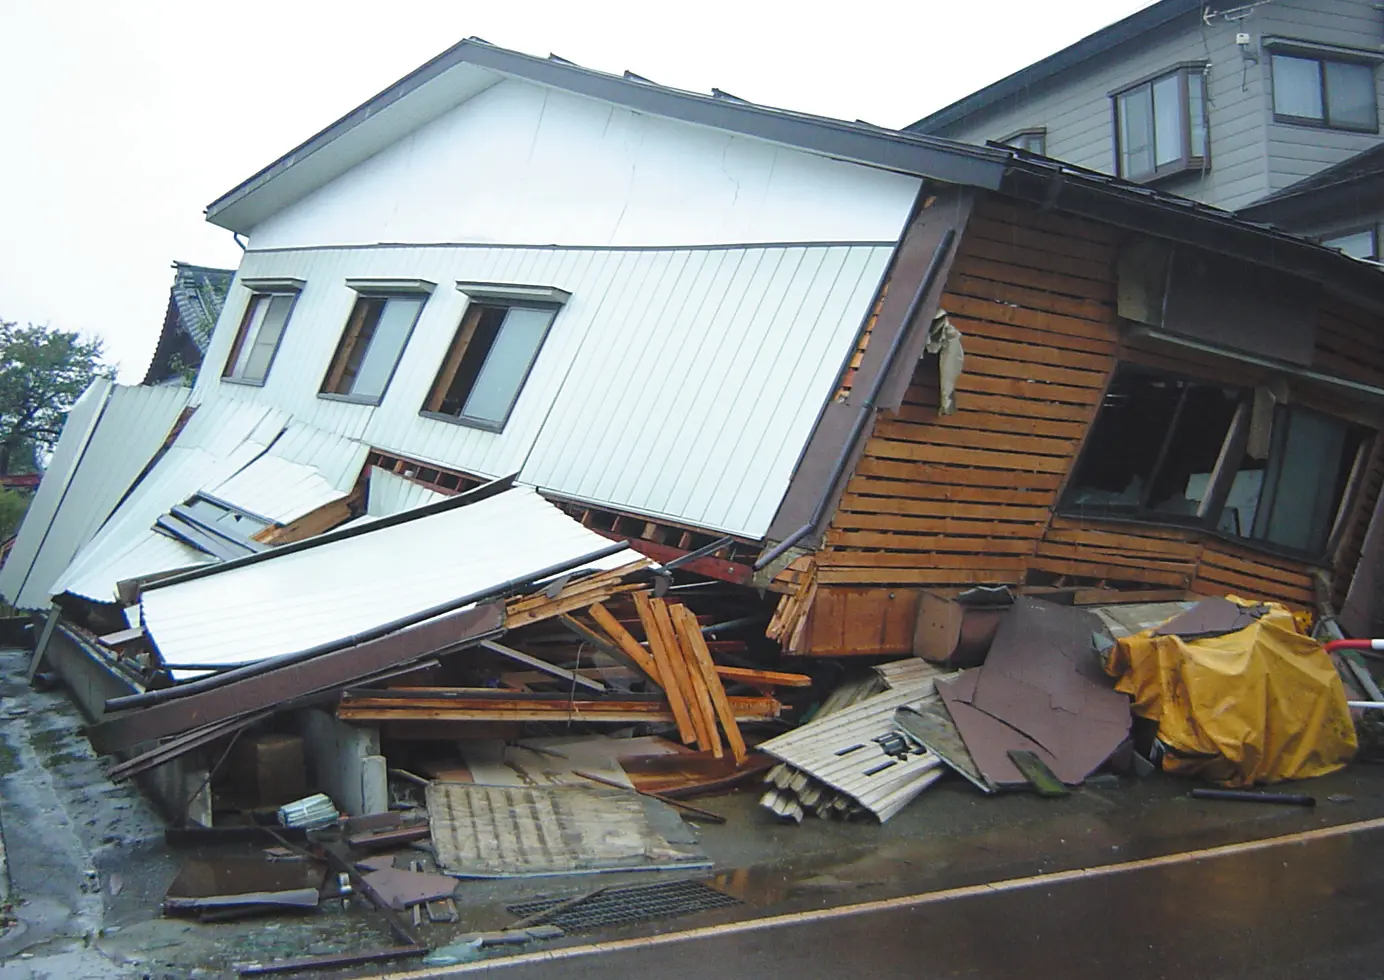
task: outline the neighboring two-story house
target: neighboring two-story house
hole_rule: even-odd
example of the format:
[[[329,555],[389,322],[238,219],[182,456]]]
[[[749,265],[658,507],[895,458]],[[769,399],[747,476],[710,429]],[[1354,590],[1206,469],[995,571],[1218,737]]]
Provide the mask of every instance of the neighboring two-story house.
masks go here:
[[[1356,257],[1378,258],[1384,181],[1379,172],[1381,64],[1384,59],[1384,8],[1369,0],[1161,0],[1127,18],[917,121],[908,130],[975,143],[999,142],[1175,193],[1322,240]]]

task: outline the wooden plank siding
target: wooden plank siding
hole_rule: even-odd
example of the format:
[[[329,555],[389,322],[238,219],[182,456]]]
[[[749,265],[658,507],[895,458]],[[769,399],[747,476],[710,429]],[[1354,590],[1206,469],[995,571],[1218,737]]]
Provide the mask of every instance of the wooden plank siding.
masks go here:
[[[1121,339],[1115,307],[1115,260],[1124,232],[1087,221],[989,199],[978,204],[966,231],[941,304],[963,336],[965,367],[957,385],[957,413],[939,417],[937,365],[930,357],[919,362],[901,408],[878,416],[815,557],[816,578],[796,652],[817,655],[908,653],[912,639],[901,625],[912,594],[988,583],[1033,587],[1054,585],[1238,595],[1311,607],[1315,566],[1245,547],[1196,530],[1106,519],[1073,519],[1053,513],[1118,361],[1137,362],[1210,381],[1251,386],[1267,381],[1263,370],[1189,351]],[[1384,384],[1384,334],[1367,314],[1334,299],[1321,304],[1315,368],[1372,384]],[[1377,439],[1359,477],[1359,498],[1342,530],[1330,572],[1338,604],[1357,562],[1369,516],[1384,483],[1384,440]],[[1294,387],[1293,400],[1347,417],[1366,418],[1359,403],[1325,390],[1300,392]]]

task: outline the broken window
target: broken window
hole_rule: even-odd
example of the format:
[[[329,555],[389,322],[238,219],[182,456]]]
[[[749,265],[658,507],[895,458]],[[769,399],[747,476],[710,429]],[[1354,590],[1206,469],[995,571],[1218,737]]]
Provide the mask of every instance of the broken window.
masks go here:
[[[1210,528],[1231,536],[1317,556],[1324,552],[1344,506],[1349,478],[1368,436],[1360,427],[1296,406],[1276,405],[1267,393],[1198,382],[1143,368],[1121,367],[1115,376],[1088,437],[1064,502],[1065,509],[1087,515],[1124,516],[1142,520]]]
[[[159,518],[155,524],[157,530],[221,560],[230,560],[265,550],[267,546],[254,539],[255,535],[273,526],[273,522],[203,493],[198,493]]]
[[[362,295],[355,303],[321,389],[322,394],[342,396],[355,401],[378,405],[383,396],[426,299],[425,295]]]
[[[223,379],[252,384],[261,384],[265,381],[283,334],[296,297],[296,293],[254,293],[250,299],[223,369]]]
[[[426,413],[498,430],[503,427],[515,403],[557,311],[555,306],[525,306],[473,301],[468,307],[424,407]]]

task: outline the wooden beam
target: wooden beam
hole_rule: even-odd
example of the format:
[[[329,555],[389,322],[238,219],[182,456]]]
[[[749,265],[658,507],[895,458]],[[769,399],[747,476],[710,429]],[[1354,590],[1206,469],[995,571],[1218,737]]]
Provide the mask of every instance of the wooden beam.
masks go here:
[[[567,720],[625,724],[675,721],[669,704],[659,700],[567,699],[538,700],[531,696],[459,698],[371,698],[358,695],[345,695],[337,707],[336,716],[343,721],[372,722],[420,721],[433,722],[547,722]],[[729,704],[738,723],[775,720],[782,710],[781,704],[773,698],[729,697]]]
[[[713,724],[709,726],[707,713],[702,711],[698,692],[685,656],[679,644],[665,603],[661,599],[651,598],[649,604],[656,629],[667,653],[671,670],[678,677],[678,686],[685,700],[698,747],[705,751],[710,751],[713,743],[712,732]]]
[[[673,667],[671,654],[659,630],[647,591],[634,592],[633,597],[636,609],[646,634],[652,655],[678,729],[679,739],[685,744],[691,744],[696,738],[696,730],[692,723],[680,675]]]
[[[701,675],[737,765],[742,764],[748,756],[748,751],[742,735],[735,720],[734,714],[710,653],[706,646],[696,618],[686,606],[678,606],[673,608],[680,620],[682,638],[692,654],[693,660]]]
[[[605,685],[574,672],[550,663],[539,658],[494,641],[487,640],[480,643],[482,648],[516,662],[591,691],[602,693],[606,691]]]
[[[758,687],[786,687],[805,688],[812,686],[813,680],[810,676],[803,674],[761,670],[724,666],[717,664],[714,669],[717,675],[724,681],[740,682]]]
[[[630,660],[656,684],[663,686],[657,665],[652,656],[616,618],[600,603],[595,603],[587,609],[589,613],[599,626],[605,630]]]

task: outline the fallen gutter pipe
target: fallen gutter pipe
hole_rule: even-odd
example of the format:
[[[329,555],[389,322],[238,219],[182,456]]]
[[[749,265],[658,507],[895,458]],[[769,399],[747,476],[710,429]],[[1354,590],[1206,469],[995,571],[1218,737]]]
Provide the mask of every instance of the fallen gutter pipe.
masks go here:
[[[822,494],[808,522],[790,534],[757,560],[752,567],[760,572],[800,541],[817,530],[835,493],[836,486],[848,465],[863,431],[872,418],[879,394],[892,371],[899,352],[912,332],[914,322],[934,284],[956,236],[956,228],[947,228],[905,313],[901,327],[895,335],[867,394],[859,413],[824,485]]]
[[[354,635],[325,643],[300,651],[271,658],[171,687],[112,699],[105,702],[104,711],[109,713],[146,707],[200,692],[215,689],[251,677],[283,668],[313,658],[367,642],[471,605],[495,599],[523,585],[540,582],[627,549],[630,543],[622,541],[575,558],[399,618]]]

